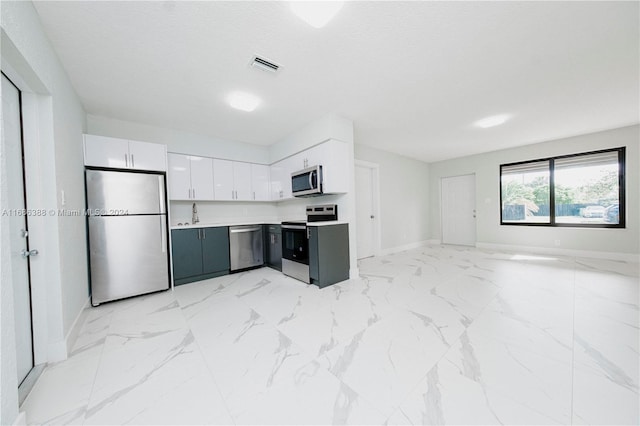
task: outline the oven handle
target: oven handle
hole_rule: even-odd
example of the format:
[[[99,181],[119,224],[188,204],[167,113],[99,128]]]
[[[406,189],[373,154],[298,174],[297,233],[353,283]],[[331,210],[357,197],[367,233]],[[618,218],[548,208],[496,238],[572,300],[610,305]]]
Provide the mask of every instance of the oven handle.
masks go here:
[[[302,225],[282,225],[281,228],[284,229],[305,230],[306,228],[306,226]]]
[[[262,228],[258,227],[254,227],[256,228],[246,228],[230,229],[230,233],[240,233],[255,232],[260,230]]]

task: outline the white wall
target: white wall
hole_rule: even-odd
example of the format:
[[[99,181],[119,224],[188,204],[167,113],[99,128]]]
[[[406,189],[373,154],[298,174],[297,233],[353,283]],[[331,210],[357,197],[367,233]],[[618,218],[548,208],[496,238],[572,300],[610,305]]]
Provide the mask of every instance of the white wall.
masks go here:
[[[3,1],[1,12],[2,42],[2,68],[26,94],[25,99],[29,112],[24,125],[27,171],[28,207],[32,209],[61,209],[61,190],[65,191],[66,209],[81,209],[85,206],[82,157],[82,134],[86,127],[84,110],[40,23],[38,15],[30,2]],[[66,338],[88,299],[85,222],[84,217],[61,217],[50,215],[34,223],[35,233],[30,235],[30,242],[36,242],[41,254],[32,262],[36,275],[46,277],[45,281],[36,283],[41,296],[36,301],[39,305],[34,315],[34,334],[46,336],[45,361],[54,361],[65,357],[68,342]],[[2,408],[0,424],[12,424],[18,413],[15,383],[2,379]],[[13,327],[12,309],[6,309],[5,304],[13,302],[2,297],[2,329]],[[6,342],[2,339],[2,373],[9,369]]]
[[[355,159],[375,163],[379,166],[381,238],[381,248],[383,252],[391,251],[423,242],[429,238],[429,165],[421,161],[365,146],[360,144],[355,144]]]
[[[632,126],[488,153],[439,162],[430,164],[430,238],[440,239],[440,179],[444,177],[476,173],[477,222],[477,241],[479,246],[486,245],[522,246],[554,249],[620,253],[636,255],[639,253],[639,222],[640,152],[639,148],[640,126]],[[499,165],[508,163],[617,147],[626,146],[626,229],[599,229],[548,227],[536,227],[500,225],[500,186]],[[559,240],[560,244],[556,246],[555,241]]]
[[[269,147],[239,142],[230,141],[183,131],[91,115],[87,115],[87,133],[104,136],[166,144],[169,152],[181,153],[263,164],[270,164]]]

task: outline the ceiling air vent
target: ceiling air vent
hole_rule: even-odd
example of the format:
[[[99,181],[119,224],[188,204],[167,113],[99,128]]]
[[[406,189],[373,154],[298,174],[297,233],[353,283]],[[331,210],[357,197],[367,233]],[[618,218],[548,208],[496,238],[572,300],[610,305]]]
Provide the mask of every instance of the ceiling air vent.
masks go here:
[[[266,59],[256,56],[255,55],[251,63],[252,66],[257,68],[261,70],[275,73],[280,67],[280,66]]]

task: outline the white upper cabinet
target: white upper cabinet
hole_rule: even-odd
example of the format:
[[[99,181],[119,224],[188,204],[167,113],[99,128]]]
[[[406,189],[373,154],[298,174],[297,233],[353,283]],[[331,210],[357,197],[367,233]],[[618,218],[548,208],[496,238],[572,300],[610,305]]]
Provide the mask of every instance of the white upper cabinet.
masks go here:
[[[270,167],[266,165],[251,164],[251,183],[253,194],[253,199],[257,201],[271,201],[270,184]]]
[[[166,146],[162,144],[158,144],[115,138],[93,135],[84,135],[84,161],[87,166],[143,170],[166,171],[167,160],[166,153]]]
[[[169,188],[169,196],[171,200],[214,200],[213,174],[212,159],[208,158],[170,153],[168,155],[169,170],[168,174]]]
[[[215,191],[215,199],[222,201],[251,201],[255,200],[266,201],[270,201],[269,190],[269,166],[219,159],[213,159]]]
[[[271,165],[270,169],[271,181],[271,200],[276,201],[285,200],[293,198],[291,187],[291,173],[300,169],[299,164],[301,160],[301,157],[294,156],[286,158]]]
[[[344,142],[334,140],[330,140],[326,142],[310,149],[313,153],[309,156],[317,162],[311,165],[321,165],[323,168],[323,193],[347,193],[349,190],[349,162],[348,145]]]
[[[346,193],[349,189],[349,165],[348,144],[335,140],[330,140],[277,162],[271,166],[271,199],[275,201],[284,200],[292,198],[291,183],[291,174],[306,168],[320,165],[323,169],[323,193]]]
[[[168,163],[169,167],[168,174],[169,198],[173,200],[188,200],[192,199],[191,194],[191,187],[190,164],[189,156],[180,154],[168,153]]]
[[[130,168],[144,170],[151,170],[166,171],[166,146],[159,144],[129,140],[129,150]]]
[[[215,190],[214,195],[215,199],[223,201],[227,200],[235,200],[234,176],[233,169],[233,161],[217,159],[213,159],[214,181]]]
[[[254,200],[252,188],[251,163],[233,162],[233,177],[236,200]]]
[[[194,156],[190,156],[191,174],[191,186],[193,199],[198,200],[214,200],[214,183],[213,162],[211,158]]]

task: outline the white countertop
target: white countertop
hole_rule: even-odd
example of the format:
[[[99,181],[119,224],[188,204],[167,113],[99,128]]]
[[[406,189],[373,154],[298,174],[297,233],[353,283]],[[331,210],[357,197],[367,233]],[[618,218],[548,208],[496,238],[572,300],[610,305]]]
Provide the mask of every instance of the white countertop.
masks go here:
[[[252,225],[280,225],[280,222],[266,221],[250,221],[248,222],[231,223],[229,222],[216,222],[210,223],[200,222],[194,225],[193,224],[185,225],[171,225],[170,228],[171,230],[178,229],[192,229],[196,228],[219,227],[233,226]],[[335,220],[337,221],[312,222],[308,222],[306,226],[327,226],[343,224],[347,224],[347,221]]]
[[[334,220],[336,221],[332,221],[312,222],[307,222],[307,226],[319,227],[323,226],[327,226],[344,224],[348,224],[348,222],[347,221],[339,220]]]

